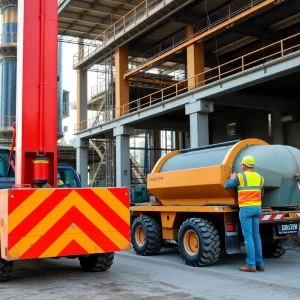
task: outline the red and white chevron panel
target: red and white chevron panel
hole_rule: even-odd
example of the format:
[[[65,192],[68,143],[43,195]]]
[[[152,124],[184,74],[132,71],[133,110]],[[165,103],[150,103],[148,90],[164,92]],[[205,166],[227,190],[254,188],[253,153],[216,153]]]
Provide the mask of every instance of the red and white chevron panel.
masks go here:
[[[280,214],[274,213],[276,214],[271,214],[261,215],[260,220],[263,221],[281,220],[285,219],[285,214]]]

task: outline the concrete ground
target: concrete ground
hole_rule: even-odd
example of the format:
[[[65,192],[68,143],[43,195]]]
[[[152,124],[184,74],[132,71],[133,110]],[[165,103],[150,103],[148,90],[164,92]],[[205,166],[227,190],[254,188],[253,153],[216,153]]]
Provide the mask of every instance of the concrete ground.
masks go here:
[[[141,299],[158,300],[215,300],[219,299],[226,300],[271,300],[300,299],[300,252],[290,251],[283,257],[279,259],[266,259],[266,271],[262,273],[246,273],[238,271],[238,267],[244,264],[244,255],[227,256],[223,254],[218,263],[214,266],[203,268],[194,268],[184,265],[178,254],[177,249],[169,249],[162,252],[159,256],[151,257],[140,257],[135,255],[133,251],[117,254],[112,269],[102,273],[87,273],[82,271],[77,260],[70,260],[66,259],[19,262],[15,263],[13,276],[11,280],[0,284],[0,300],[34,299],[32,300],[61,299],[83,300],[87,299],[120,300],[137,300]]]

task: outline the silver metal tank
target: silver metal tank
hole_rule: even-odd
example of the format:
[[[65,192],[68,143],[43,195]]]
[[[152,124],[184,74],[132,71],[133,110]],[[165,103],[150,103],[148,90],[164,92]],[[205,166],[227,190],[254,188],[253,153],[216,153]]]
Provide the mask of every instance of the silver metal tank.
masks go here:
[[[15,121],[16,109],[16,75],[17,53],[17,20],[18,16],[17,11],[17,0],[8,0],[6,1],[0,1],[0,8],[2,15],[2,32],[0,38],[0,126],[2,130],[9,129]]]
[[[249,146],[241,150],[236,156],[232,167],[232,171],[237,173],[243,171],[240,164],[244,155],[253,155],[256,161],[256,171],[260,173],[265,179],[265,191],[263,199],[263,206],[277,207],[288,206],[300,206],[300,188],[298,187],[300,170],[300,150],[293,147],[281,145],[260,145],[258,146]],[[188,150],[183,150],[181,154],[176,155],[166,160],[160,169],[160,173],[180,170],[184,170],[196,168],[202,168],[221,165],[227,153],[234,145],[222,146],[215,148],[192,151]]]

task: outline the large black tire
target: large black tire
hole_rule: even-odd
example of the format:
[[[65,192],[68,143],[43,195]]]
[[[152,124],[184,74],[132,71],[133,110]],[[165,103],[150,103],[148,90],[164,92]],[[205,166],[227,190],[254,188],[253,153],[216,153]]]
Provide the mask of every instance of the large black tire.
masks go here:
[[[105,253],[103,254],[94,254],[87,256],[83,256],[79,257],[80,264],[83,269],[87,271],[94,272],[99,272],[108,270],[112,265],[113,263],[114,257],[114,253]]]
[[[212,265],[217,262],[221,251],[220,244],[220,239],[219,234],[216,228],[213,223],[205,219],[199,218],[189,218],[182,224],[179,230],[178,243],[180,255],[187,265],[195,267],[200,267]]]
[[[134,249],[137,254],[143,256],[148,256],[155,255],[159,253],[163,245],[162,232],[162,228],[159,222],[153,218],[148,216],[142,216],[135,219],[132,225],[131,230],[131,241]]]
[[[284,249],[281,242],[279,241],[275,241],[274,243],[270,244],[262,244],[263,252],[263,257],[266,258],[279,258],[286,254],[287,250]]]
[[[13,262],[11,261],[7,261],[3,259],[0,256],[0,282],[6,281],[10,279],[12,275],[13,267]]]

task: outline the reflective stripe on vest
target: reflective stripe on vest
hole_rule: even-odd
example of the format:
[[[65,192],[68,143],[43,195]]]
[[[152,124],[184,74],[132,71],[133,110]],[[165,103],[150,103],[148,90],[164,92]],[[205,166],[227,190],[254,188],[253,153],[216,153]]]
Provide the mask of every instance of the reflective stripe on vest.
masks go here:
[[[245,172],[237,174],[240,182],[240,184],[238,187],[238,199],[239,205],[240,207],[247,206],[260,206],[261,204],[261,191],[264,181],[262,176],[255,172],[251,172],[247,171]]]

